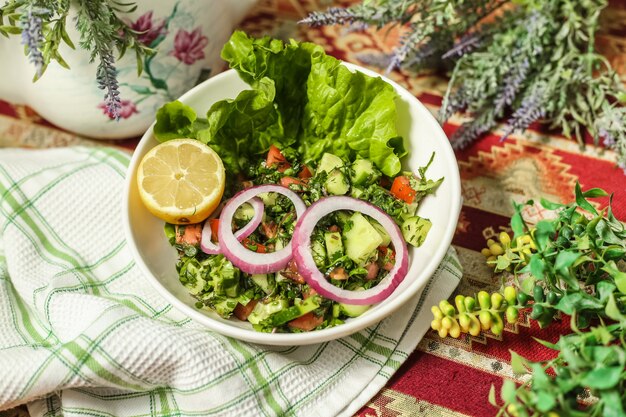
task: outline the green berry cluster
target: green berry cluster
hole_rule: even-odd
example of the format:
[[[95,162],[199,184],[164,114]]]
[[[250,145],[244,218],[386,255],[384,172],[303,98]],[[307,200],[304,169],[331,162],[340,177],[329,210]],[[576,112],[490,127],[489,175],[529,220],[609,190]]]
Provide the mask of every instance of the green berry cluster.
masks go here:
[[[485,291],[480,291],[475,297],[458,295],[454,299],[456,308],[446,300],[442,300],[438,305],[431,308],[434,318],[431,323],[431,328],[437,331],[440,337],[450,336],[457,339],[462,333],[468,333],[473,336],[479,335],[481,331],[491,330],[493,334],[500,335],[504,328],[503,316],[506,321],[511,324],[515,323],[519,316],[519,310],[528,304],[529,298],[524,292],[518,292],[514,286],[505,286],[503,293],[495,292],[491,294]]]
[[[481,252],[487,259],[487,264],[491,266],[498,272],[506,270],[511,271],[515,270],[517,266],[523,267],[528,263],[531,255],[537,251],[537,248],[532,235],[533,231],[531,230],[530,234],[524,234],[512,240],[510,236],[505,232],[501,232],[498,236],[498,241],[491,239],[487,239],[487,247],[482,249]]]

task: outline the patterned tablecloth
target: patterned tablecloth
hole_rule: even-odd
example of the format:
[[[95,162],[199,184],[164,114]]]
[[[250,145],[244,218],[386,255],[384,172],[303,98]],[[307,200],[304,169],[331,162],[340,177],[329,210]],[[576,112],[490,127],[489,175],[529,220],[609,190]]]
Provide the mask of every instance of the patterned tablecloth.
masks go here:
[[[617,218],[626,221],[626,174],[614,165],[615,154],[590,144],[583,150],[557,132],[546,132],[536,126],[522,135],[515,135],[500,144],[498,130],[486,136],[467,149],[457,153],[462,182],[464,205],[453,242],[465,267],[465,276],[457,291],[466,294],[498,288],[499,282],[485,263],[480,251],[486,239],[508,228],[511,213],[511,200],[522,201],[542,196],[555,201],[567,202],[571,200],[573,187],[577,179],[584,188],[597,186],[615,192],[614,207]],[[551,352],[531,340],[534,335],[553,342],[568,329],[568,320],[563,320],[541,333],[536,325],[530,323],[525,313],[515,325],[507,325],[502,335],[482,334],[478,337],[466,336],[459,339],[440,339],[435,332],[429,332],[388,385],[359,412],[358,416],[492,416],[497,411],[486,402],[489,389],[492,383],[499,387],[503,378],[514,378],[511,370],[509,349],[534,360],[549,358]],[[358,54],[379,51],[390,52],[399,33],[351,32],[336,27],[313,29],[298,26],[296,22],[308,11],[328,5],[328,0],[261,0],[260,4],[241,26],[251,34],[308,40],[323,45],[328,53],[343,60],[359,63]],[[87,139],[56,129],[28,108],[0,101],[0,146],[50,147],[90,143]],[[626,1],[614,1],[602,21],[603,32],[598,39],[598,45],[626,81]],[[438,110],[447,80],[438,74],[417,75],[396,71],[389,77],[414,93],[433,113]],[[450,135],[464,119],[456,116],[443,127]],[[539,206],[533,206],[526,214],[537,221],[545,215]],[[115,143],[131,149],[137,144],[137,138]],[[350,0],[336,2],[346,6]]]

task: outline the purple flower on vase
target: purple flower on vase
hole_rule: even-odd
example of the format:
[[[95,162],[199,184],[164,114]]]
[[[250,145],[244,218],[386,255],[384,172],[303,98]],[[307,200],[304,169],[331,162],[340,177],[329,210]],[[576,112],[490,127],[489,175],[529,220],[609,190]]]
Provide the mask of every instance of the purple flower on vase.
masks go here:
[[[208,38],[202,35],[199,27],[191,32],[180,29],[176,35],[174,42],[174,50],[169,53],[175,57],[180,61],[187,65],[192,65],[198,60],[204,59],[205,55],[203,50],[208,44]]]
[[[134,114],[139,112],[137,109],[135,104],[129,100],[120,100],[120,106],[118,112],[119,118],[128,119]],[[103,110],[103,114],[107,115],[110,119],[116,119],[116,117],[111,111],[109,107],[103,102],[98,105],[97,107]]]
[[[165,32],[165,19],[157,20],[153,20],[153,11],[149,11],[141,16],[134,22],[129,25],[131,29],[139,33],[138,37],[138,41],[146,46],[150,46],[152,42]]]

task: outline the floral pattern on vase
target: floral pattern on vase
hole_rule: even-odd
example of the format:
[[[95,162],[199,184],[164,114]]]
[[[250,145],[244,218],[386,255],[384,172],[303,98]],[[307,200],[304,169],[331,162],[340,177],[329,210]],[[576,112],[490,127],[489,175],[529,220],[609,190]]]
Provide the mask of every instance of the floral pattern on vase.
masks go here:
[[[188,32],[182,29],[180,29],[176,35],[174,43],[174,50],[169,53],[174,56],[186,65],[193,65],[198,60],[204,59],[205,55],[203,49],[208,45],[208,38],[201,34],[201,30],[198,26],[193,32]]]

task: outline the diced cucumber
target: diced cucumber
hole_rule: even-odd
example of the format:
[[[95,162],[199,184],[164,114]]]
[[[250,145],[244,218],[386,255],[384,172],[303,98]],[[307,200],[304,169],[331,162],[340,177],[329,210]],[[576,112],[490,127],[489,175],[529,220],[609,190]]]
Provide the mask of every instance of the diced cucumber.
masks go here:
[[[354,186],[352,186],[350,191],[350,195],[351,197],[359,199],[364,194],[364,190],[362,188]]]
[[[271,294],[275,288],[275,282],[274,277],[266,274],[254,274],[250,276],[251,280],[267,294]]]
[[[263,324],[274,327],[282,325],[301,316],[317,309],[320,305],[321,301],[321,297],[317,296],[307,298],[306,300],[295,299],[293,306],[284,309],[270,316]]]
[[[332,316],[335,318],[339,317],[341,311],[340,309],[340,305],[336,303],[332,305]]]
[[[371,305],[357,305],[338,303],[339,309],[343,314],[349,317],[357,317],[359,316],[369,309],[370,309]]]
[[[193,284],[187,284],[186,286],[188,289],[189,293],[195,295],[202,291],[206,282],[204,279],[197,275],[196,276],[195,283]]]
[[[381,237],[382,239],[382,246],[389,246],[391,239],[389,235],[382,225],[375,220],[374,219],[370,219],[370,224],[374,227]]]
[[[418,216],[414,216],[406,219],[404,221],[401,228],[404,238],[406,242],[416,247],[418,247],[422,245],[432,225],[431,221],[427,219],[422,218]]]
[[[343,210],[335,211],[335,215],[340,227],[344,228],[347,222],[350,221],[351,214],[349,214],[349,212]]]
[[[221,297],[211,302],[211,307],[222,317],[226,318],[230,317],[237,304],[237,300],[230,298],[221,298]]]
[[[367,186],[373,184],[380,176],[380,172],[374,168],[374,166],[372,162],[366,159],[358,159],[352,163],[350,172],[352,184],[357,185]]]
[[[236,219],[242,221],[248,221],[252,219],[254,217],[255,211],[252,205],[246,202],[247,203],[245,203],[238,207],[233,215],[234,219]]]
[[[324,266],[326,262],[326,250],[324,245],[325,244],[318,240],[313,240],[311,244],[311,249],[313,258],[315,263],[318,268]]]
[[[257,196],[263,201],[263,202],[265,206],[272,206],[276,204],[276,199],[277,201],[278,194],[273,192],[269,192],[265,193],[262,193]]]
[[[325,244],[328,257],[331,262],[343,256],[344,252],[342,237],[339,232],[325,232],[324,235]]]
[[[253,324],[258,324],[273,314],[278,312],[288,307],[288,301],[284,299],[278,299],[270,302],[266,304],[261,302],[257,303],[248,318],[248,321]]]
[[[335,155],[328,153],[324,153],[317,167],[316,174],[321,172],[325,172],[329,173],[335,169],[343,166],[344,164],[343,160],[339,157]]]
[[[378,232],[371,224],[361,213],[355,212],[350,219],[350,227],[345,227],[343,233],[345,244],[346,255],[358,265],[363,266],[374,253],[378,246],[382,244],[383,240]]]
[[[350,190],[350,186],[345,175],[338,169],[334,169],[329,173],[327,178],[325,182],[325,187],[329,194],[336,195],[342,195],[346,194]]]

